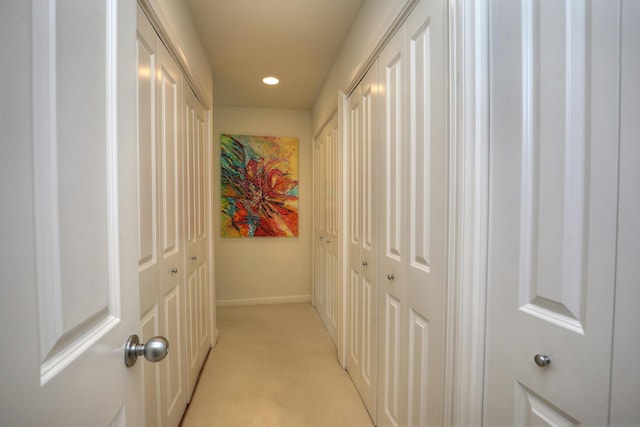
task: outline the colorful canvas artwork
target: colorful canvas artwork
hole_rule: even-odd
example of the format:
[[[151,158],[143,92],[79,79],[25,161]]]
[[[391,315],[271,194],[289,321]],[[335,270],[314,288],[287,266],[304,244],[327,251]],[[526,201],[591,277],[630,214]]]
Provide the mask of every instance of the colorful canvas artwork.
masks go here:
[[[221,148],[221,237],[257,237],[261,236],[290,237],[298,235],[298,139],[290,137],[251,136],[222,134],[220,138]]]

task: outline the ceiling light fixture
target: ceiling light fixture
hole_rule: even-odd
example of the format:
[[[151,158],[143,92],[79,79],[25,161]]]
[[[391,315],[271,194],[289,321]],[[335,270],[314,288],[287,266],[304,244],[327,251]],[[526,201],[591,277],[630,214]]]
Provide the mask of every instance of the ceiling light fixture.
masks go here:
[[[279,79],[275,77],[271,76],[270,76],[263,78],[262,82],[268,85],[276,85],[279,83]]]

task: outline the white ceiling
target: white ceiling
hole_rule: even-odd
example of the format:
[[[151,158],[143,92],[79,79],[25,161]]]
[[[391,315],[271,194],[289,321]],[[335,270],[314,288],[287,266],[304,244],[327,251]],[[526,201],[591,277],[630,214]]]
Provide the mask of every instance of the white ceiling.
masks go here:
[[[311,109],[335,58],[364,0],[186,0],[211,65],[214,78],[214,104],[228,106]],[[280,85],[268,87],[262,83],[262,77],[272,74],[280,79]]]

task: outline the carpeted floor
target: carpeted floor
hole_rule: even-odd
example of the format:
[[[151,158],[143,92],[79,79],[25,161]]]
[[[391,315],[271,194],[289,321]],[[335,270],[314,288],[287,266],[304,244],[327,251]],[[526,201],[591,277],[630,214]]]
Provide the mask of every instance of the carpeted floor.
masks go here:
[[[280,304],[243,307],[227,307],[218,309],[219,340],[215,348],[211,350],[193,397],[182,423],[182,427],[254,427],[273,426],[356,427],[373,425],[359,396],[347,373],[338,364],[335,348],[316,311],[310,304]]]

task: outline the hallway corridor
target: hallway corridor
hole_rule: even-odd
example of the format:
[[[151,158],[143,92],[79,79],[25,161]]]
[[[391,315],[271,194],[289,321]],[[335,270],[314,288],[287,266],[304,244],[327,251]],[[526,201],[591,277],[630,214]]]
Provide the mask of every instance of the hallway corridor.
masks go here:
[[[307,303],[218,308],[218,317],[220,335],[217,345],[209,354],[193,397],[182,423],[182,427],[337,426],[352,427],[373,425],[348,374],[338,364],[334,347],[314,308]]]

